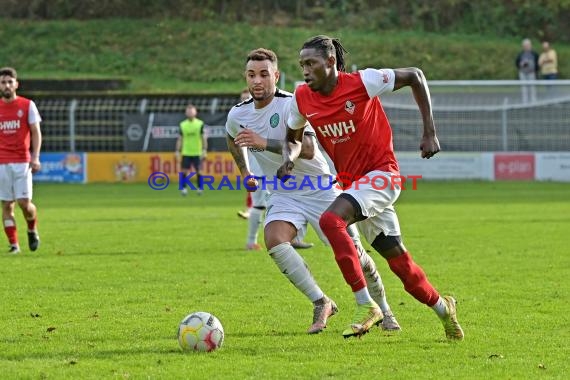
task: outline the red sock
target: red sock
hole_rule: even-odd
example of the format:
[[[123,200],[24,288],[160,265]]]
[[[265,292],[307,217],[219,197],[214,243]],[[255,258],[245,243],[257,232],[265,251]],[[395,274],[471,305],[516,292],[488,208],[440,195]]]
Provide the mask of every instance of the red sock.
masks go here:
[[[250,192],[247,192],[246,202],[246,206],[248,209],[252,207],[253,203],[252,202],[252,197]]]
[[[35,231],[37,226],[37,218],[35,218],[31,220],[27,220],[28,231]]]
[[[408,251],[405,253],[396,257],[388,259],[388,263],[392,271],[400,278],[404,285],[405,290],[422,303],[431,307],[436,304],[439,298],[439,294],[435,288],[430,284],[424,272],[413,260]]]
[[[14,244],[18,244],[18,240],[16,226],[4,226],[4,230],[7,237],[8,237],[9,243],[9,244],[13,245]]]
[[[366,287],[366,283],[358,257],[357,251],[352,240],[346,231],[347,223],[337,215],[329,211],[325,211],[320,218],[319,224],[323,232],[328,239],[333,249],[336,261],[348,285],[351,286],[353,293]]]

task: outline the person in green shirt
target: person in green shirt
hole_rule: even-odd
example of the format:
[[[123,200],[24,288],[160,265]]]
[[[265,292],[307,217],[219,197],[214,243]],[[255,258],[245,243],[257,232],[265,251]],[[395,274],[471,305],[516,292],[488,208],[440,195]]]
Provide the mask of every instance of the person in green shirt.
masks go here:
[[[200,168],[202,160],[206,157],[207,149],[207,138],[204,132],[204,122],[196,117],[197,113],[196,107],[192,104],[188,104],[185,113],[187,118],[180,123],[180,129],[179,136],[176,142],[175,154],[181,166],[181,170],[187,177],[191,172],[192,169],[196,174],[196,178],[197,182],[196,186],[198,195],[202,194],[202,189],[200,185],[200,179],[201,177]],[[188,189],[184,186],[180,193],[184,196],[187,195]]]

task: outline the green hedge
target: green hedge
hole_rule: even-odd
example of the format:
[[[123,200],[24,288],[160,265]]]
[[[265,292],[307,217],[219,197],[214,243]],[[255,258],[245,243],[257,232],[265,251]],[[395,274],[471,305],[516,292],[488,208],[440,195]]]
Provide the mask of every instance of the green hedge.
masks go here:
[[[11,18],[50,19],[93,19],[114,17],[135,18],[183,18],[189,21],[243,22],[260,25],[304,26],[313,25],[359,28],[367,26],[379,31],[387,29],[410,29],[437,32],[483,33],[507,37],[517,37],[532,36],[557,41],[570,41],[570,0],[486,0],[481,2],[469,0],[440,0],[436,1],[414,0],[397,1],[389,0],[271,0],[112,0],[0,0],[3,17]]]
[[[19,21],[9,20],[3,23],[0,33],[3,43],[2,64],[17,67],[21,78],[98,78],[119,77],[132,80],[129,91],[239,92],[243,85],[244,58],[249,50],[260,47],[274,49],[280,57],[280,69],[285,73],[286,89],[292,89],[293,81],[302,79],[298,63],[298,51],[304,41],[311,36],[324,33],[340,37],[348,51],[347,67],[398,67],[417,66],[423,69],[428,79],[516,79],[514,60],[520,48],[521,39],[459,34],[439,34],[428,32],[380,32],[370,29],[319,27],[292,27],[258,26],[245,23],[193,22],[177,19],[165,21],[144,19],[108,19],[102,20]],[[570,77],[570,45],[553,43],[558,52],[562,77]]]

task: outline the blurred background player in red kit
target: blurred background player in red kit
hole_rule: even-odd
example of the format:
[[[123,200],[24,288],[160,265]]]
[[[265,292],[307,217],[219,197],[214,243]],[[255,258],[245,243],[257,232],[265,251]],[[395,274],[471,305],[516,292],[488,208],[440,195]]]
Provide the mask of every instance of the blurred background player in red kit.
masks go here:
[[[41,118],[35,103],[31,100],[17,95],[18,83],[16,70],[6,66],[0,70],[0,90],[2,98],[0,102],[0,199],[2,203],[2,217],[4,229],[10,245],[9,253],[16,254],[20,252],[14,211],[16,201],[22,211],[28,227],[28,246],[31,251],[37,250],[40,242],[37,227],[37,208],[32,202],[32,173],[38,172],[41,167],[39,157],[42,139],[40,127]]]

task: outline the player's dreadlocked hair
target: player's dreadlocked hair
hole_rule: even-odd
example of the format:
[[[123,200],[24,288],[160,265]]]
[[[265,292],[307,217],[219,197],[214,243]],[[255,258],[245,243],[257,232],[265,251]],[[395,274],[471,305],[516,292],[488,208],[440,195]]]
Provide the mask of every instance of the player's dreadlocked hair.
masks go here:
[[[321,51],[322,55],[326,58],[330,55],[334,55],[336,58],[336,66],[339,71],[346,71],[345,64],[345,54],[349,52],[344,48],[338,38],[332,38],[325,35],[318,35],[304,42],[302,49],[309,48],[313,48]]]
[[[259,48],[249,52],[246,59],[246,64],[250,61],[260,61],[269,60],[276,69],[278,65],[278,59],[276,53],[271,50],[263,48]]]

